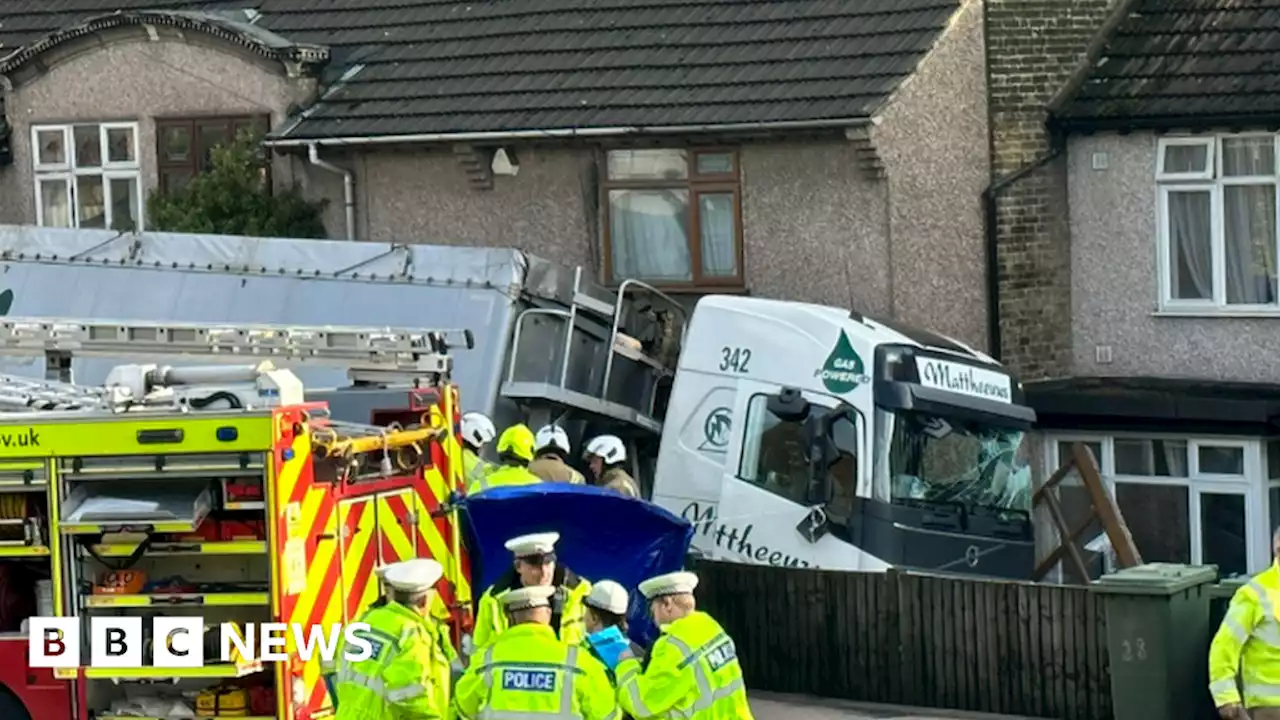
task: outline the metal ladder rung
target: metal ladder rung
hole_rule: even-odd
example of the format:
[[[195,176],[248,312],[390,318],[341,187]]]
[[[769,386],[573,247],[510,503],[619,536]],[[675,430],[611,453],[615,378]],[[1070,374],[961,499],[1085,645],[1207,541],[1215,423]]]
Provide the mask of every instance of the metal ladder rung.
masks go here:
[[[447,335],[462,333],[470,345],[470,334],[460,330],[409,329],[381,327],[244,325],[119,321],[82,321],[54,318],[7,318],[0,322],[0,352],[40,352],[59,351],[112,354],[171,353],[209,355],[234,355],[375,361],[397,355],[416,355],[420,361],[436,365],[431,356],[442,355]]]

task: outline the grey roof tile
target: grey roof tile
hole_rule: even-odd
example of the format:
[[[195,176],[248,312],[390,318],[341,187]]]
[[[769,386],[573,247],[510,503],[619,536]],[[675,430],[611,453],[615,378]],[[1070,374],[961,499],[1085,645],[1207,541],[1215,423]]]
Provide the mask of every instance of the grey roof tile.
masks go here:
[[[1054,120],[1069,127],[1084,128],[1107,125],[1155,126],[1206,125],[1228,121],[1236,123],[1280,121],[1280,0],[1135,0],[1127,17],[1123,18],[1107,39],[1096,62],[1085,75],[1077,91],[1054,111]]]
[[[5,0],[0,3],[0,55],[64,26],[116,9],[218,9],[253,7],[262,13],[260,25],[293,41],[330,46],[333,59],[324,79],[331,83],[353,65],[362,66],[329,93],[286,135],[301,138],[562,129],[613,126],[707,126],[869,117],[927,54],[960,5],[960,0],[374,0]]]

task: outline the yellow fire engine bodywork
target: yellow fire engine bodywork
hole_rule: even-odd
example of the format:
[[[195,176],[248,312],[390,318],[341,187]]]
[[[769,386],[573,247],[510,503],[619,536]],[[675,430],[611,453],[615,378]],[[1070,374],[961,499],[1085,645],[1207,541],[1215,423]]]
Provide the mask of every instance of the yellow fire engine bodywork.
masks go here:
[[[67,496],[68,478],[60,475],[60,462],[70,458],[139,457],[137,473],[156,473],[155,456],[247,454],[261,459],[265,477],[263,490],[266,539],[262,542],[155,543],[150,554],[266,555],[270,560],[270,615],[277,622],[326,625],[353,620],[378,596],[375,565],[418,556],[435,558],[446,566],[447,600],[464,603],[472,597],[456,521],[432,515],[461,484],[456,431],[457,391],[451,385],[431,414],[432,425],[447,431],[423,450],[431,460],[413,476],[375,484],[370,491],[315,481],[315,463],[326,454],[313,452],[313,433],[303,406],[269,410],[155,414],[45,415],[0,418],[0,469],[43,468],[48,485],[49,547],[0,548],[0,556],[47,555],[52,568],[55,615],[69,615],[65,600],[71,597],[62,566],[75,547],[69,535],[99,532],[101,525],[60,523],[60,501]],[[277,720],[294,720],[295,692],[314,717],[330,708],[317,656],[309,662],[276,663]],[[81,679],[233,678],[246,670],[222,665],[193,669],[81,669]],[[134,547],[108,544],[94,547],[101,556],[128,557]],[[147,606],[146,598],[117,602],[96,598],[90,606]],[[191,529],[150,522],[154,533],[181,532]],[[126,463],[113,462],[111,472],[118,475],[133,469]],[[371,534],[355,535],[365,514]],[[57,678],[76,679],[77,671],[56,671]],[[184,472],[199,473],[199,463],[182,465]],[[287,649],[296,650],[291,637]]]

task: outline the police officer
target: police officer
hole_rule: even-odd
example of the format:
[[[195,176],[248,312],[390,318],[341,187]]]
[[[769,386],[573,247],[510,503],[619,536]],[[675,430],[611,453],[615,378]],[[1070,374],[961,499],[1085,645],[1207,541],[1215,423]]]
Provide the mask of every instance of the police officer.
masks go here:
[[[497,448],[501,465],[479,477],[467,486],[467,495],[473,495],[493,487],[526,485],[539,483],[543,480],[528,470],[528,465],[534,456],[534,434],[525,424],[516,424],[507,429],[498,437]]]
[[[486,415],[478,412],[468,412],[463,415],[461,422],[461,433],[463,444],[463,464],[464,486],[468,487],[495,468],[480,457],[483,447],[494,439],[497,433],[494,424]]]
[[[585,599],[584,627],[588,636],[582,645],[605,666],[611,682],[616,680],[614,669],[622,652],[629,648],[632,655],[643,663],[646,653],[642,646],[629,639],[627,617],[629,598],[627,591],[618,583],[611,580],[603,580],[592,584],[592,589]]]
[[[567,464],[565,460],[570,455],[571,445],[567,434],[561,427],[549,425],[542,428],[536,433],[534,447],[535,459],[529,464],[528,469],[544,481],[577,484],[585,484],[585,480],[581,473]]]
[[[706,613],[697,611],[693,593],[699,580],[694,573],[678,572],[652,578],[641,583],[639,589],[649,602],[650,613],[663,632],[651,649],[647,667],[642,668],[639,660],[624,652],[617,668],[619,705],[623,711],[637,720],[678,717],[705,720],[724,718],[752,720],[741,669],[733,641],[719,624]]]
[[[506,617],[499,607],[500,599],[504,594],[523,587],[548,586],[553,587],[551,627],[561,641],[573,645],[580,644],[585,635],[583,620],[584,611],[583,600],[591,589],[591,583],[556,562],[555,545],[560,536],[554,532],[533,534],[512,538],[504,546],[513,553],[513,569],[486,590],[479,600],[473,635],[473,642],[477,652],[507,628]]]
[[[1280,720],[1280,617],[1276,614],[1275,598],[1280,598],[1280,567],[1274,559],[1271,567],[1255,576],[1233,595],[1224,618],[1210,645],[1209,656],[1209,688],[1221,717],[1225,720]],[[1280,527],[1273,533],[1273,552],[1280,559]],[[1243,699],[1236,681],[1238,672],[1243,682]]]
[[[501,599],[510,627],[481,653],[476,655],[457,687],[455,709],[460,720],[473,720],[485,716],[535,720],[541,716],[587,720],[617,720],[619,713],[614,692],[600,663],[575,645],[568,645],[557,639],[551,627],[553,612],[551,597],[556,589],[549,586],[529,586],[508,591]]]
[[[631,497],[640,497],[639,487],[635,481],[622,466],[626,459],[626,449],[622,440],[614,435],[602,435],[594,438],[587,444],[584,455],[595,478],[597,485]]]
[[[366,613],[361,622],[369,624],[369,629],[361,633],[373,646],[373,656],[359,661],[347,661],[343,647],[338,648],[339,665],[335,684],[337,712],[334,720],[364,720],[370,717],[388,717],[424,720],[447,717],[452,685],[450,663],[429,618],[435,585],[443,573],[443,567],[432,559],[417,559],[389,565],[383,577],[390,590],[386,604]]]

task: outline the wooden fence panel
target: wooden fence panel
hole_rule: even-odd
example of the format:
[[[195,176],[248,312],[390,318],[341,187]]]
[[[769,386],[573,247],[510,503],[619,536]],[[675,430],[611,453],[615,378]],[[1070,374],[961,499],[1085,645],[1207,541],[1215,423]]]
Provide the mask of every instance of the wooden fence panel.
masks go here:
[[[1086,588],[898,573],[858,573],[699,562],[699,605],[718,619],[735,639],[749,688],[875,702],[1074,720],[1106,720],[1112,717],[1102,598]]]

